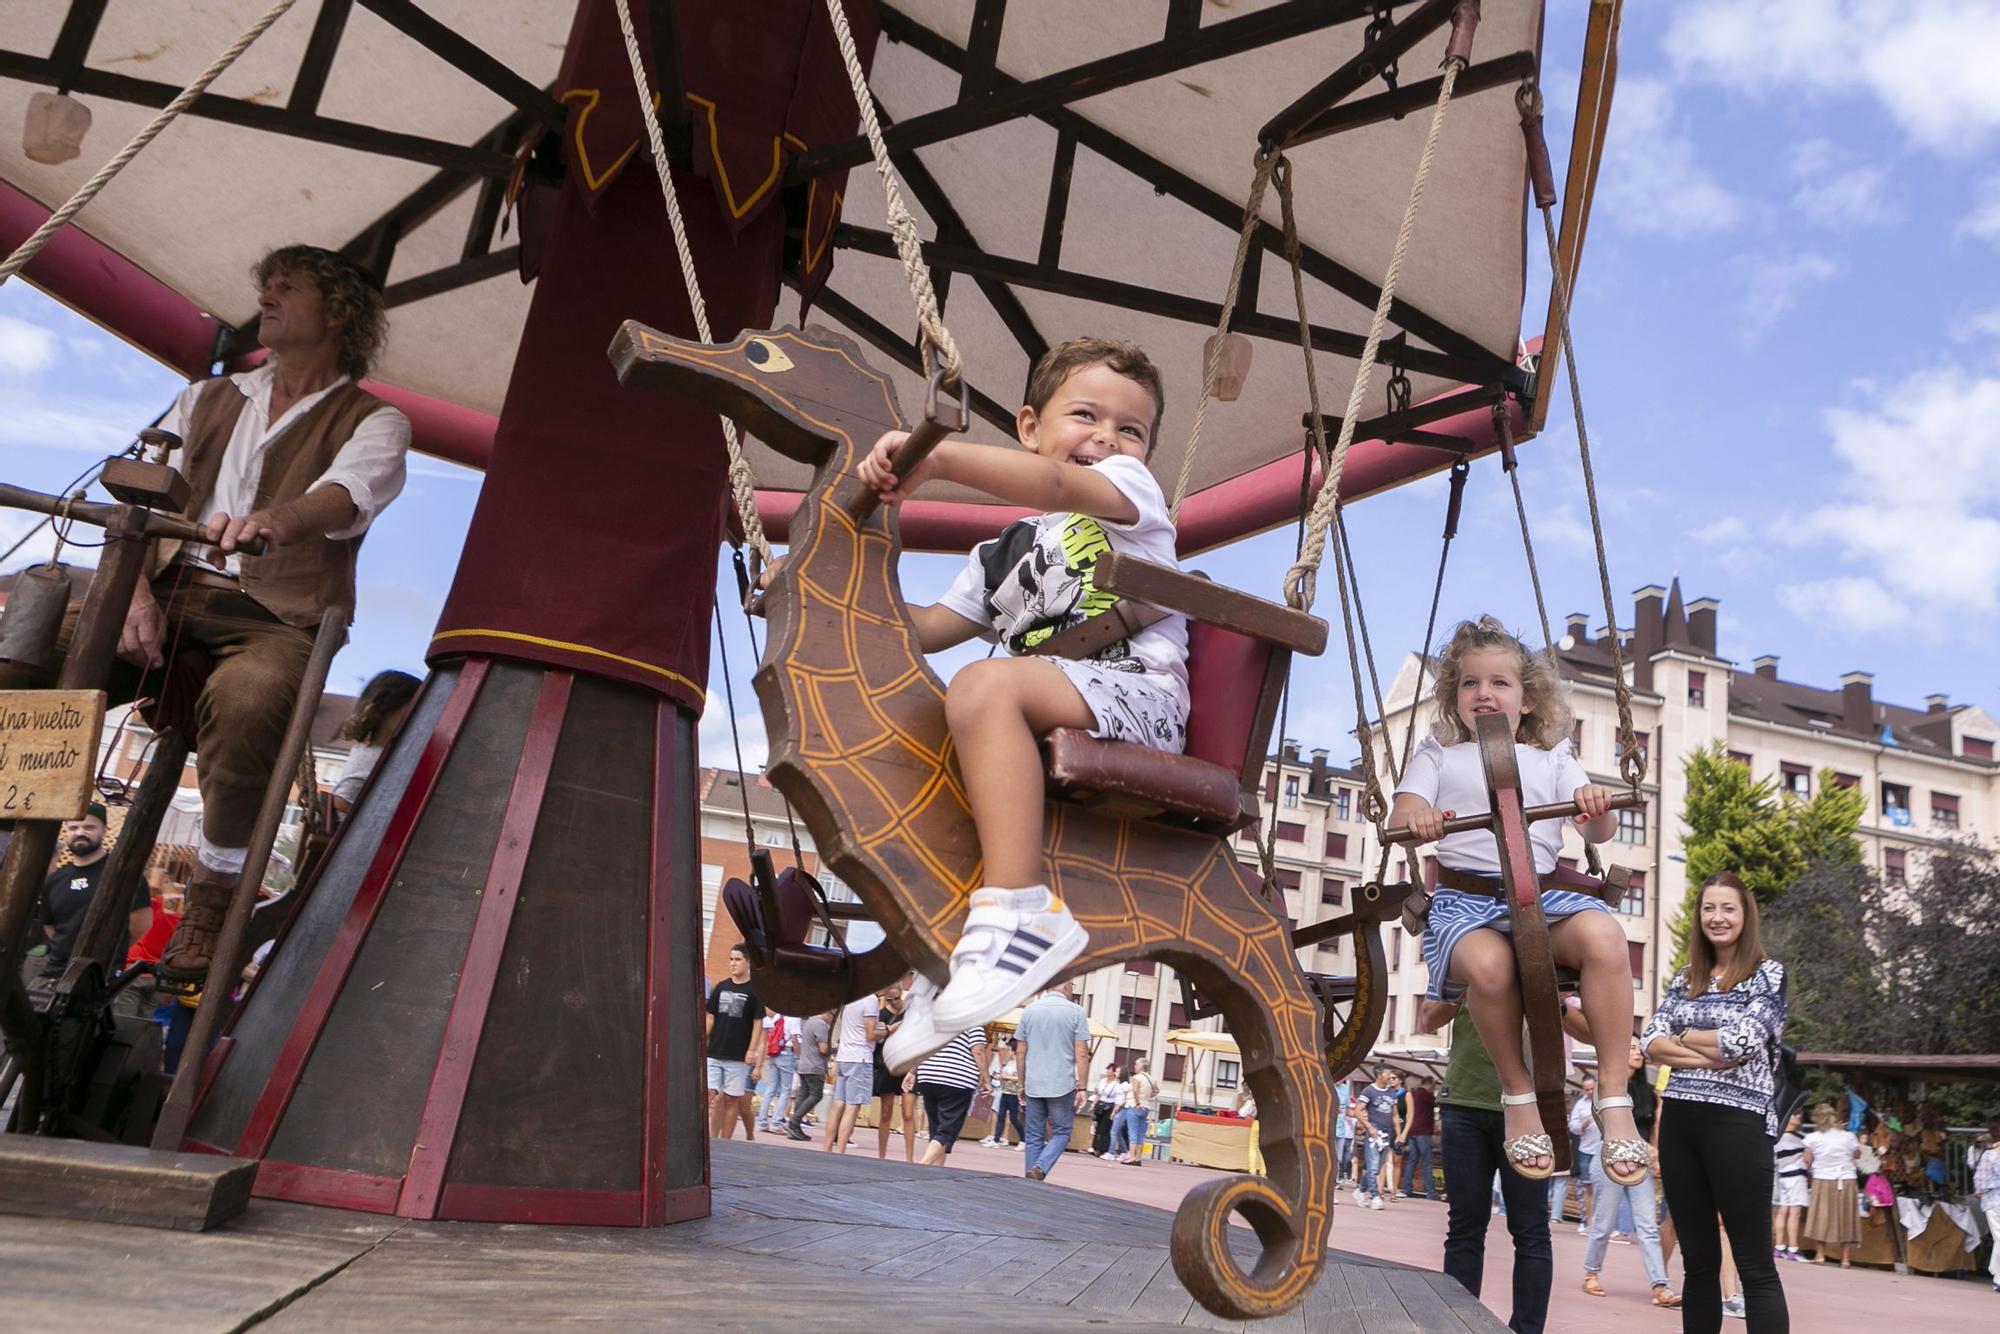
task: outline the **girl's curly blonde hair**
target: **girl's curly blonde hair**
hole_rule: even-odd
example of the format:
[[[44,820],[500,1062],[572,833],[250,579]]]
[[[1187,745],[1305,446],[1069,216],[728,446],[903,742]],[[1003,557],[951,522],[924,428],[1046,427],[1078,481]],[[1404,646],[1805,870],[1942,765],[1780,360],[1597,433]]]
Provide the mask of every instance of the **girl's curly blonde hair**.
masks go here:
[[[1436,710],[1432,733],[1442,745],[1461,744],[1475,739],[1457,712],[1456,697],[1465,655],[1489,651],[1509,651],[1519,659],[1524,708],[1516,736],[1517,742],[1551,751],[1571,738],[1574,720],[1567,689],[1549,655],[1532,653],[1522,641],[1493,616],[1460,622],[1437,661],[1432,700]]]

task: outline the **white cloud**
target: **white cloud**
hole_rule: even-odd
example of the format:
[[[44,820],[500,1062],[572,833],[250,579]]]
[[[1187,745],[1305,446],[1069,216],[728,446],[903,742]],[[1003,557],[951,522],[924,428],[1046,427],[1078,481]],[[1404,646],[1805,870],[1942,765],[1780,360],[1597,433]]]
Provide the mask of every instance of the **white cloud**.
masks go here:
[[[1952,337],[1961,342],[1982,338],[2000,339],[2000,306],[1971,313],[1953,324]]]
[[[1752,97],[1779,98],[1798,93],[1830,98],[1864,95],[1876,101],[1911,141],[1939,154],[1962,155],[1978,151],[2000,128],[2000,83],[1990,72],[2000,60],[2000,4],[1987,0],[1683,0],[1675,9],[1663,46],[1681,76],[1705,78]]]
[[[1801,548],[1855,571],[1792,582],[1778,591],[1788,607],[1802,617],[1833,620],[1839,628],[1868,633],[1906,626],[1941,635],[1968,617],[1990,617],[2000,606],[2000,377],[1947,367],[1919,372],[1894,385],[1861,385],[1874,401],[1866,407],[1832,409],[1824,415],[1837,458],[1845,467],[1837,500],[1817,507],[1795,522],[1791,535]]]
[[[55,359],[58,337],[55,333],[39,325],[0,313],[0,375],[34,375],[48,368]]]
[[[1828,229],[1844,232],[1894,224],[1903,218],[1903,210],[1889,193],[1889,169],[1885,166],[1860,163],[1825,139],[1813,139],[1795,148],[1790,170],[1798,185],[1792,200],[1794,208],[1808,220]]]
[[[1793,307],[1808,288],[1831,279],[1842,270],[1836,261],[1815,252],[1802,252],[1797,254],[1751,260],[1743,284],[1741,311],[1745,338],[1753,339],[1765,332],[1786,312]]]
[[[713,767],[733,770],[737,763],[735,747],[731,733],[728,707],[723,697],[711,690],[707,692],[698,732],[698,755],[700,763]],[[742,745],[742,764],[746,772],[754,774],[762,770],[768,759],[768,744],[762,717],[753,699],[750,710],[737,714],[736,729]]]
[[[1726,516],[1692,531],[1691,536],[1699,543],[1726,543],[1740,541],[1749,536],[1750,530],[1743,520],[1734,516]]]
[[[1955,233],[1961,237],[1970,236],[2000,246],[2000,173],[1988,177],[1980,184],[1972,211],[1959,224]]]
[[[1742,209],[1735,197],[1698,162],[1693,140],[1678,123],[1673,90],[1662,80],[1631,76],[1619,84],[1608,139],[1613,146],[1606,158],[1597,196],[1624,225],[1636,231],[1682,237],[1728,230],[1737,223]]]

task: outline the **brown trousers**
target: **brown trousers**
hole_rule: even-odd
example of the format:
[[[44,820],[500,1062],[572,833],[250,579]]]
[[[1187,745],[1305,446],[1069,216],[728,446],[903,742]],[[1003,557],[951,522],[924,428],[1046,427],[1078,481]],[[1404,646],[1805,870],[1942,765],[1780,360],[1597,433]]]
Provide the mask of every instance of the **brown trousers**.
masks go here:
[[[245,593],[181,584],[171,567],[156,579],[152,588],[166,616],[162,650],[171,660],[175,655],[205,654],[214,666],[182,717],[172,717],[175,702],[169,698],[170,721],[193,728],[199,788],[203,799],[203,833],[210,844],[223,848],[247,847],[312,648],[312,631],[284,624]],[[106,684],[112,705],[160,695],[172,680],[157,669],[145,671],[120,659]],[[73,604],[63,630],[65,648],[79,608]]]

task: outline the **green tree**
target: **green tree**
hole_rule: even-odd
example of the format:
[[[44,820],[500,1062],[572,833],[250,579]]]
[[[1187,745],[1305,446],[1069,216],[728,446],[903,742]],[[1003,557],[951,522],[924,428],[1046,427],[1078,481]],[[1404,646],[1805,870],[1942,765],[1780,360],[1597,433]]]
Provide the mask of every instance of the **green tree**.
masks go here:
[[[1839,866],[1858,864],[1862,855],[1855,835],[1865,805],[1858,789],[1840,787],[1831,768],[1819,772],[1814,796],[1804,800],[1780,794],[1774,779],[1753,779],[1748,766],[1729,757],[1721,741],[1687,754],[1684,764],[1688,787],[1682,817],[1688,888],[1670,928],[1673,945],[1672,968],[1685,964],[1688,931],[1701,884],[1724,872],[1733,873],[1767,906],[1816,862]]]

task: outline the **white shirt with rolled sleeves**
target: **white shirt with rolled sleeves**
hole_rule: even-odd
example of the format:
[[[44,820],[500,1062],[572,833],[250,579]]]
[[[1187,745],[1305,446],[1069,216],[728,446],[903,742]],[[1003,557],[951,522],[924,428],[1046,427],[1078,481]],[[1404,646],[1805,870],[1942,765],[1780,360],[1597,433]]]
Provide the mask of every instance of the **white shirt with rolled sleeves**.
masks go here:
[[[336,540],[359,536],[400,493],[406,481],[405,457],[413,434],[409,419],[400,411],[386,404],[365,418],[308,492],[333,482],[345,488],[357,511],[353,523],[323,536]],[[227,445],[210,499],[201,513],[192,517],[203,523],[219,512],[238,518],[254,510],[257,486],[267,448],[287,427],[351,377],[343,376],[319,392],[303,397],[275,422],[269,421],[274,366],[269,364],[228,377],[247,399]],[[204,380],[188,385],[158,424],[160,429],[184,436],[196,398],[211,382]],[[211,549],[190,544],[182,549],[183,559],[198,560]],[[240,573],[238,556],[230,553],[223,566],[231,575]]]
[[[1477,742],[1467,742],[1446,746],[1427,736],[1417,747],[1395,792],[1416,795],[1441,813],[1449,811],[1460,817],[1487,813],[1489,804]],[[1577,789],[1591,782],[1566,739],[1551,751],[1519,743],[1514,747],[1524,806],[1571,802]],[[1497,840],[1489,830],[1476,830],[1447,835],[1435,845],[1439,862],[1458,871],[1496,877],[1500,875]],[[1544,820],[1528,826],[1537,875],[1552,874],[1562,850],[1566,820]]]

